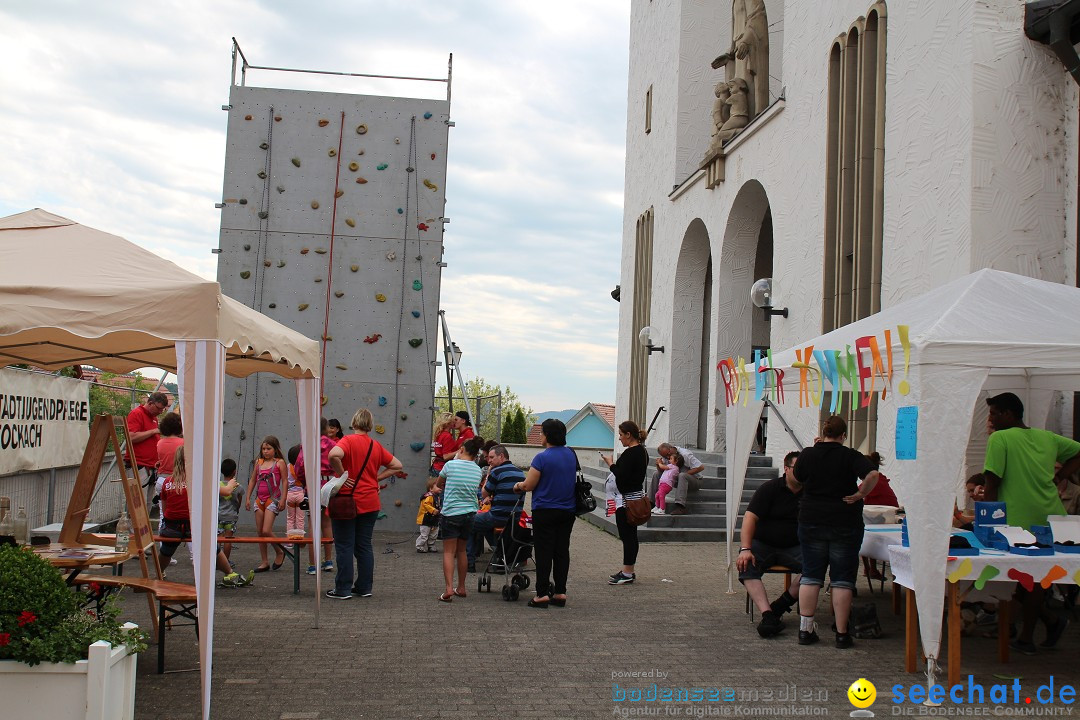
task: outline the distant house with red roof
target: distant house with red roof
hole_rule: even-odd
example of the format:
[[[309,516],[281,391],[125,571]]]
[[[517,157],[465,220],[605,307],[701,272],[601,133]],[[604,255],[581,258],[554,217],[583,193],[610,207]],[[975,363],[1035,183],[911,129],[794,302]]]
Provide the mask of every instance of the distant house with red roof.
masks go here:
[[[574,447],[588,447],[613,448],[615,441],[615,405],[600,403],[587,403],[566,423],[567,431],[567,445]],[[541,424],[534,424],[528,431],[526,445],[542,445]]]

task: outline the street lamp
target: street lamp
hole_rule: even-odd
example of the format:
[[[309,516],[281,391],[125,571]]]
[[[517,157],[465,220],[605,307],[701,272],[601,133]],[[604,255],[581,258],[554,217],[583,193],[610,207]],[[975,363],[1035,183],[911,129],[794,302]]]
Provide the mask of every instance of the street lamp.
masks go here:
[[[787,319],[788,315],[788,308],[777,309],[774,307],[778,292],[773,286],[773,282],[771,278],[763,278],[756,281],[753,285],[750,292],[752,304],[757,307],[763,309],[766,322],[771,320],[772,315],[780,315]]]

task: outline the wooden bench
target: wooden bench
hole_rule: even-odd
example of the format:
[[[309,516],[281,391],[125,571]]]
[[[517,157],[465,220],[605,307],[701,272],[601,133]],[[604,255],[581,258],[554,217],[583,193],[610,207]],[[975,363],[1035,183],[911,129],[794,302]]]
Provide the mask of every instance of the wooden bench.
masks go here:
[[[82,574],[77,578],[76,585],[87,585],[94,583],[102,587],[121,589],[127,587],[137,592],[149,593],[157,604],[158,675],[165,673],[165,637],[166,625],[175,618],[184,618],[191,621],[180,625],[194,625],[197,637],[198,631],[197,598],[195,586],[168,581],[118,575],[95,576]]]

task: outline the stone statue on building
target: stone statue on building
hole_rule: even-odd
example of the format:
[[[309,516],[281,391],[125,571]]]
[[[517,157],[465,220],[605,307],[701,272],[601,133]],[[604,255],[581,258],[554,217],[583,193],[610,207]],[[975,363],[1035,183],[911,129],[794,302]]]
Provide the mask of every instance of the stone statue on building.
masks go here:
[[[730,96],[730,89],[728,81],[721,81],[714,86],[714,94],[716,98],[713,105],[712,118],[713,130],[711,134],[711,141],[707,157],[721,150],[723,141],[720,132],[730,116],[729,100]]]
[[[763,0],[733,0],[733,53],[735,57],[734,77],[745,80],[749,90],[749,116],[754,117],[765,109],[769,104],[769,45],[768,24],[766,10]]]
[[[744,79],[737,77],[727,83],[727,118],[720,128],[718,133],[721,143],[730,139],[741,130],[746,127],[750,120],[749,104],[750,100],[748,85]]]

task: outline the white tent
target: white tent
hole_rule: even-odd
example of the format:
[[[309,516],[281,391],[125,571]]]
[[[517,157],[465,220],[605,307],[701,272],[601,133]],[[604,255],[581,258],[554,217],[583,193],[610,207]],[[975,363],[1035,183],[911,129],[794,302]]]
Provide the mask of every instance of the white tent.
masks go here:
[[[878,447],[893,458],[897,408],[910,406],[919,408],[915,459],[894,461],[896,484],[907,510],[913,573],[923,647],[925,654],[939,659],[945,571],[953,503],[971,433],[973,415],[981,391],[1016,391],[1025,402],[1025,417],[1033,426],[1045,422],[1054,391],[1080,391],[1080,289],[985,268],[857,322],[772,355],[772,367],[783,371],[784,403],[780,406],[788,419],[798,418],[804,426],[816,426],[819,407],[799,408],[800,374],[796,349],[856,351],[856,339],[875,336],[885,371],[893,370],[888,392],[878,403]],[[740,497],[749,448],[729,444],[729,470],[734,481],[728,497]],[[728,427],[756,421],[740,403],[728,408]],[[909,327],[908,353],[899,340],[899,326]],[[753,368],[748,366],[750,405],[754,402]],[[826,408],[831,401],[831,384],[826,376],[824,383]],[[728,502],[729,528],[733,527],[736,502]],[[807,372],[811,391],[817,389],[817,374]],[[901,395],[901,380],[906,380],[910,391]],[[890,331],[891,356],[883,338]],[[879,395],[883,384],[879,376],[874,384]],[[845,381],[843,389],[850,400],[850,388]]]
[[[216,282],[205,280],[117,236],[89,228],[39,209],[0,219],[0,363],[27,363],[53,370],[74,364],[90,364],[115,373],[151,365],[176,372],[185,420],[185,457],[191,478],[192,524],[199,617],[203,717],[209,719],[214,609],[216,538],[224,373],[240,377],[263,370],[296,380],[301,426],[301,439],[306,457],[318,457],[318,433],[320,353],[318,343],[225,296]],[[309,474],[309,497],[318,498],[318,473]],[[318,509],[312,512],[314,538],[319,538]],[[319,601],[318,576],[314,615],[318,624]]]

